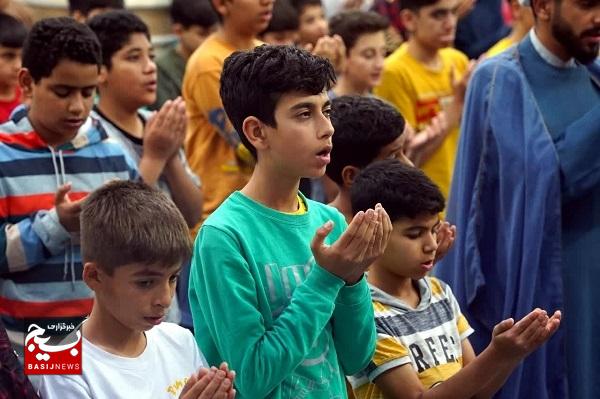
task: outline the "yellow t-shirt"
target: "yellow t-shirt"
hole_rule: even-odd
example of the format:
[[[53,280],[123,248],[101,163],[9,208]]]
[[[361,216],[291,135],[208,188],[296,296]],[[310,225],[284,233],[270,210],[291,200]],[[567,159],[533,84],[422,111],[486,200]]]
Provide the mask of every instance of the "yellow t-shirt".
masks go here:
[[[220,86],[220,78],[225,58],[238,49],[219,39],[213,34],[205,40],[202,44],[192,55],[187,64],[183,82],[182,91],[186,104],[188,118],[188,129],[185,145],[185,150],[191,169],[203,180],[204,207],[201,223],[234,191],[242,188],[248,181],[253,167],[240,161],[236,154],[240,141],[237,133],[230,123],[223,108],[219,92]],[[262,44],[256,40],[256,45]]]
[[[380,85],[374,89],[374,94],[390,102],[396,106],[407,122],[411,124],[417,132],[425,128],[433,117],[450,104],[453,99],[453,92],[451,78],[451,72],[454,68],[455,79],[460,79],[468,67],[468,58],[461,52],[452,48],[446,48],[439,51],[441,62],[441,68],[434,70],[424,65],[409,54],[407,42],[401,46],[385,60],[383,76]],[[459,129],[457,128],[450,132],[441,146],[422,166],[423,171],[438,185],[444,195],[448,195],[452,176],[459,134]]]
[[[510,47],[516,43],[511,39],[512,38],[506,37],[499,41],[489,49],[486,53],[486,57],[491,57],[499,54]]]

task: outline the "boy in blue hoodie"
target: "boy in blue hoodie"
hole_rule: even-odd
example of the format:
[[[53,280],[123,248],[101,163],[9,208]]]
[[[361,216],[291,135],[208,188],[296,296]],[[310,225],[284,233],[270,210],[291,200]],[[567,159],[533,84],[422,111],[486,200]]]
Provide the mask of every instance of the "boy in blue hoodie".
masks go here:
[[[53,18],[40,21],[33,26],[23,48],[23,67],[19,74],[19,83],[25,96],[31,99],[29,107],[14,113],[12,120],[0,126],[0,240],[2,251],[0,262],[0,314],[15,348],[22,346],[26,319],[40,323],[46,318],[75,318],[85,316],[90,312],[92,303],[91,292],[82,280],[82,268],[78,243],[79,219],[82,198],[108,180],[137,178],[136,166],[118,144],[107,140],[107,136],[96,121],[89,118],[101,65],[101,51],[97,38],[89,28],[69,18]]]

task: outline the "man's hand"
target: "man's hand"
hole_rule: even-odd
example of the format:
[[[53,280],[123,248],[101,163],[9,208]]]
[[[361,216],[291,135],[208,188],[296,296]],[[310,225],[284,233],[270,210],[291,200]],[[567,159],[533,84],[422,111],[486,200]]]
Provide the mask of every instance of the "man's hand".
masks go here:
[[[182,147],[186,132],[186,124],[187,120],[184,101],[179,97],[174,100],[169,100],[164,103],[160,110],[151,117],[147,123],[145,128],[143,146],[143,157],[147,157],[152,160],[164,163],[177,154],[178,150]]]
[[[516,323],[512,318],[504,320],[495,326],[492,335],[492,339],[490,346],[497,352],[498,356],[510,360],[520,360],[535,350],[552,336],[559,327],[561,319],[561,314],[558,310],[549,318],[545,310],[535,309]]]
[[[55,196],[55,207],[59,222],[68,232],[76,232],[80,230],[79,216],[80,216],[83,199],[72,201],[68,198],[68,194],[71,189],[71,183],[67,183],[59,187]]]
[[[362,276],[366,269],[384,252],[392,230],[392,225],[389,217],[381,205],[377,204],[375,210],[370,209],[365,212],[357,212],[347,229],[333,245],[329,246],[324,244],[324,240],[332,230],[334,224],[330,221],[318,229],[311,244],[311,248],[317,264],[350,284],[357,282]]]
[[[236,391],[233,387],[236,372],[228,370],[227,363],[222,363],[219,369],[212,367],[210,369],[202,368],[196,373],[192,374],[183,388],[179,398],[182,399],[235,399]]]

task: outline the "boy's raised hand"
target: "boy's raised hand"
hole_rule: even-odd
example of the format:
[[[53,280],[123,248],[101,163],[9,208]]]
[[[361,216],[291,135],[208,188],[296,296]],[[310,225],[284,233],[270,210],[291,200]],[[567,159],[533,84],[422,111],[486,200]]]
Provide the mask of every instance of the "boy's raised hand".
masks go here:
[[[375,210],[370,209],[365,212],[357,212],[347,229],[332,246],[324,244],[324,240],[333,229],[333,222],[329,221],[322,227],[318,229],[311,244],[311,249],[317,263],[322,267],[350,284],[357,282],[362,276],[366,269],[384,252],[392,230],[392,225],[388,215],[381,205],[377,204]]]
[[[144,133],[143,156],[146,156],[155,161],[160,161],[164,163],[177,153],[183,144],[186,132],[186,123],[187,121],[184,101],[179,97],[174,100],[169,100],[164,103],[160,110],[151,117],[146,125]]]
[[[438,230],[437,235],[437,240],[438,246],[435,257],[434,262],[437,262],[443,258],[451,248],[453,246],[456,235],[456,226],[451,224],[446,221],[442,221]]]
[[[68,232],[76,232],[80,230],[79,215],[80,217],[82,203],[84,199],[81,199],[76,201],[72,201],[68,198],[68,194],[71,189],[71,183],[67,183],[59,187],[55,195],[55,209],[60,223]]]
[[[235,376],[235,372],[228,369],[227,363],[222,363],[219,369],[212,367],[210,369],[202,368],[190,377],[183,388],[179,398],[182,399],[235,399],[236,391],[233,387]]]
[[[549,339],[556,331],[560,325],[561,317],[561,312],[557,311],[549,318],[545,310],[535,309],[516,323],[512,319],[507,319],[497,324],[494,328],[490,345],[498,354],[502,358],[519,361],[532,352]]]

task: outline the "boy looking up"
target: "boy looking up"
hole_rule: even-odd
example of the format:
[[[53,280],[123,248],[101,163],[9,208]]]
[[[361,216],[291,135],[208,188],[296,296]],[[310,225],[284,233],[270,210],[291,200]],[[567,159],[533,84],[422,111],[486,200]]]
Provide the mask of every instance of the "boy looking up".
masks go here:
[[[19,82],[25,97],[30,98],[30,107],[16,113],[10,121],[0,126],[0,213],[2,252],[0,259],[0,314],[13,342],[23,346],[24,318],[43,323],[38,319],[60,317],[82,317],[88,314],[92,306],[91,292],[81,279],[82,273],[78,237],[81,199],[109,179],[129,179],[138,177],[136,167],[117,143],[107,140],[108,136],[97,121],[88,118],[99,77],[101,62],[101,48],[95,35],[89,28],[67,17],[41,20],[33,26],[23,48],[23,67],[19,73]]]
[[[174,293],[181,266],[191,255],[189,232],[185,221],[173,202],[163,193],[140,182],[117,181],[109,183],[92,193],[83,204],[81,216],[81,241],[84,266],[83,279],[96,295],[90,316],[83,324],[82,375],[47,375],[43,377],[41,390],[44,398],[82,398],[107,399],[130,398],[133,393],[142,398],[181,398],[198,399],[194,385],[207,383],[204,389],[219,391],[213,396],[204,394],[201,398],[230,398],[236,393],[232,391],[232,376],[225,367],[218,372],[202,370],[199,382],[196,372],[207,364],[189,331],[172,323],[163,322]]]
[[[408,41],[403,44],[386,59],[381,83],[374,90],[374,94],[389,101],[398,108],[409,124],[415,128],[418,135],[430,125],[441,124],[446,125],[445,133],[432,140],[419,165],[431,179],[438,184],[444,194],[448,194],[453,169],[459,130],[459,124],[466,84],[469,74],[469,62],[466,56],[451,47],[455,38],[458,0],[402,0],[402,18],[409,35]]]
[[[260,34],[260,39],[268,44],[275,45],[295,45],[298,39],[298,34],[299,20],[297,11],[292,6],[288,0],[277,0],[274,5],[272,18],[266,30]]]
[[[298,44],[303,47],[308,45],[314,48],[321,37],[328,35],[329,31],[328,24],[322,5],[321,0],[290,0],[292,5],[296,9],[299,18],[298,39]]]
[[[426,275],[432,270],[438,246],[436,234],[440,223],[439,214],[444,210],[444,199],[438,187],[420,170],[393,160],[384,160],[369,165],[355,179],[351,192],[352,207],[356,211],[364,210],[379,201],[389,210],[394,229],[384,255],[375,261],[369,270],[368,279],[372,294],[378,338],[376,351],[370,364],[363,372],[351,378],[358,399],[391,398],[399,399],[420,398],[489,398],[499,389],[520,361],[550,338],[559,326],[561,316],[559,310],[549,318],[544,310],[535,309],[516,323],[511,317],[495,326],[489,346],[477,357],[467,337],[473,332],[448,286],[441,281]]]
[[[69,15],[79,22],[84,23],[95,16],[107,11],[118,9],[125,9],[124,0],[69,0]]]
[[[236,50],[251,49],[261,43],[255,38],[268,26],[271,16],[274,0],[211,0],[220,22],[217,31],[207,38],[189,59],[183,82],[183,95],[185,99],[189,121],[189,128],[185,144],[185,150],[192,169],[204,182],[204,203],[202,221],[211,214],[230,193],[243,187],[248,180],[254,163],[252,156],[242,143],[227,118],[219,94],[219,80],[223,66],[224,59]]]
[[[190,56],[196,49],[217,27],[218,18],[210,4],[210,0],[173,0],[170,7],[170,14],[172,25],[172,30],[178,39],[176,43],[167,47],[158,55],[156,62],[158,74],[157,98],[151,109],[158,109],[169,99],[173,100],[181,95],[183,78],[186,64]]]
[[[322,176],[329,161],[333,129],[329,120],[330,104],[326,93],[335,80],[333,68],[328,61],[295,47],[265,45],[248,52],[236,52],[226,60],[221,81],[221,95],[227,113],[245,145],[257,156],[257,163],[249,183],[240,191],[233,193],[203,225],[196,241],[190,284],[190,300],[196,331],[206,331],[196,338],[210,362],[228,361],[238,372],[236,388],[241,398],[285,398],[301,396],[315,398],[347,397],[344,376],[365,367],[372,353],[375,336],[368,288],[363,277],[364,270],[382,253],[391,231],[386,212],[379,206],[356,215],[347,230],[343,216],[333,208],[305,198],[298,190],[300,177],[317,178]]]
[[[5,122],[9,117],[13,109],[21,103],[21,90],[18,83],[18,74],[21,67],[21,55],[23,44],[27,35],[27,30],[24,24],[11,16],[6,14],[0,13],[0,123]]]
[[[371,91],[381,80],[386,52],[385,32],[389,26],[389,22],[383,17],[373,12],[353,10],[340,13],[332,17],[329,22],[330,35],[339,35],[343,40],[346,50],[346,60],[333,92],[334,96],[350,95],[354,94],[361,95],[369,95]]]

